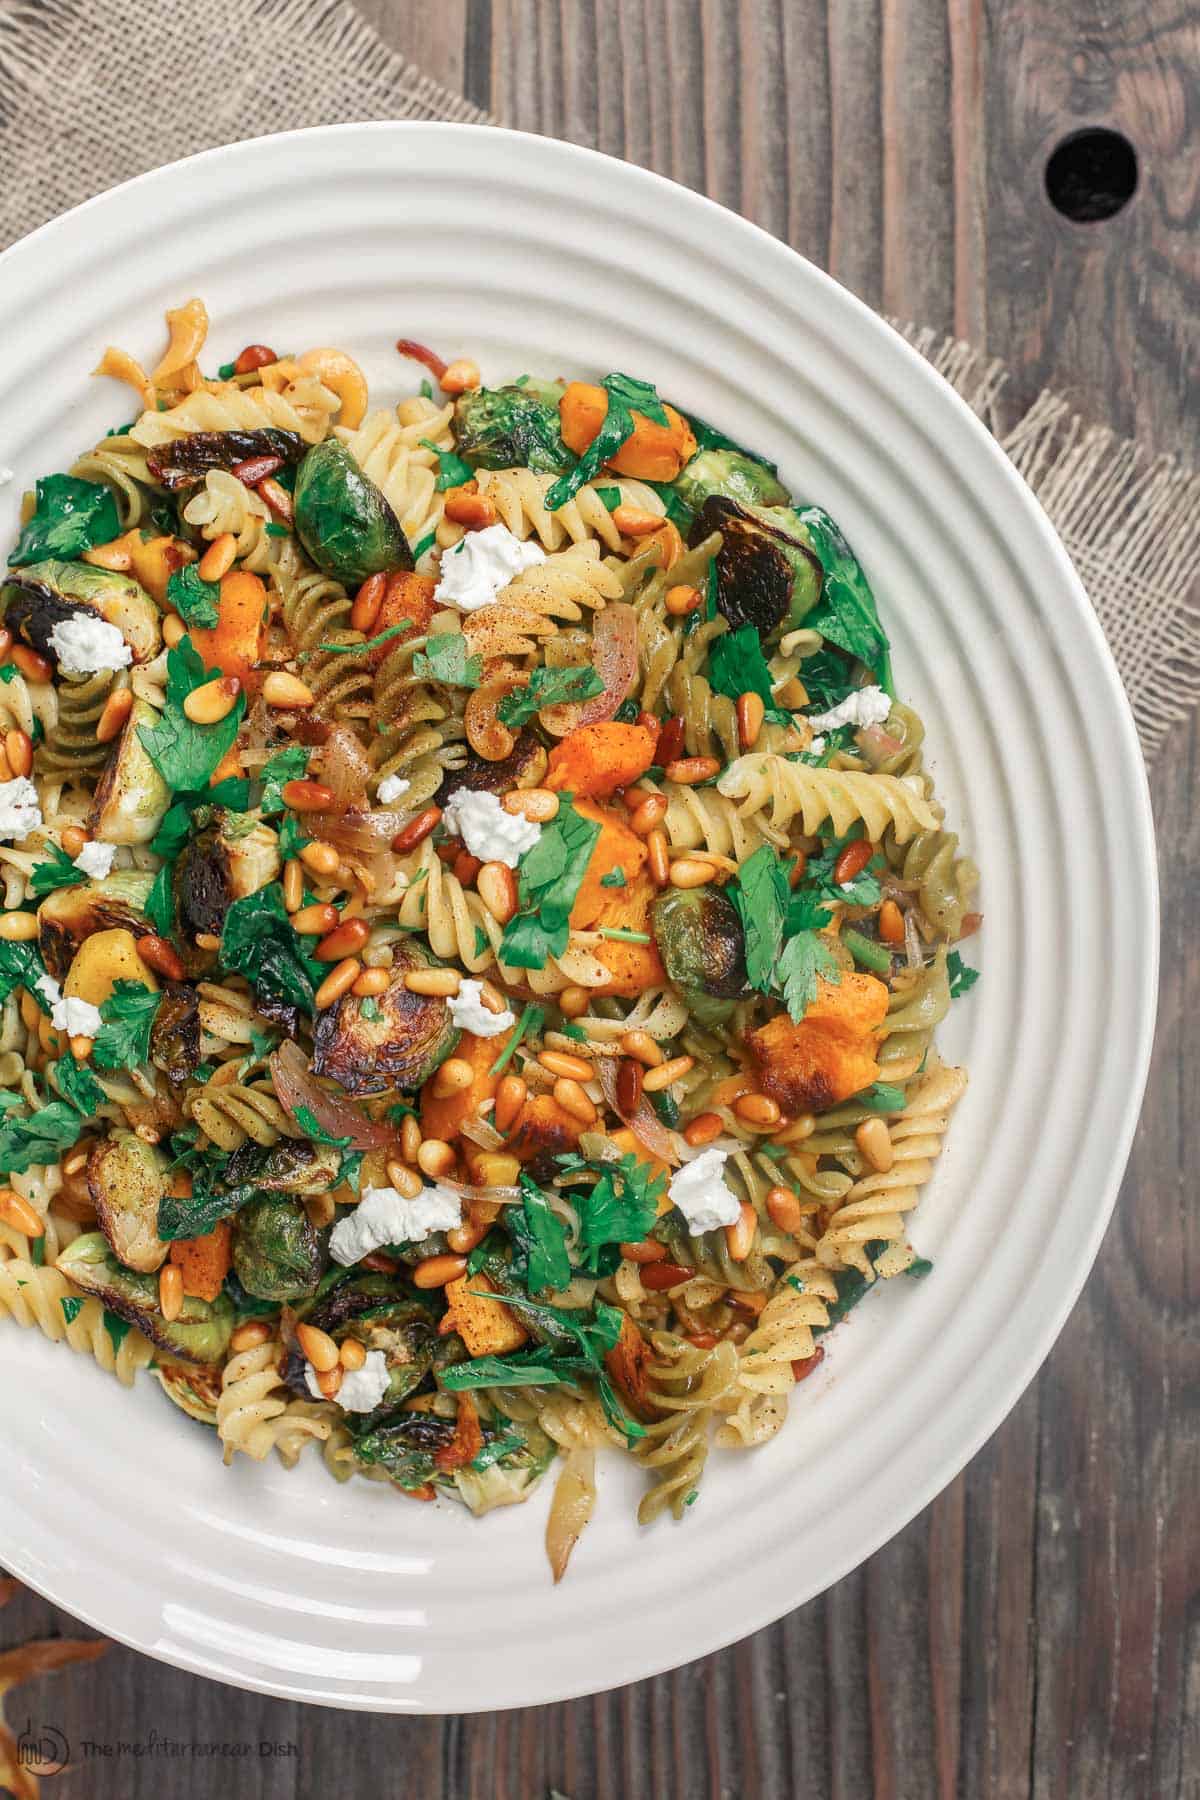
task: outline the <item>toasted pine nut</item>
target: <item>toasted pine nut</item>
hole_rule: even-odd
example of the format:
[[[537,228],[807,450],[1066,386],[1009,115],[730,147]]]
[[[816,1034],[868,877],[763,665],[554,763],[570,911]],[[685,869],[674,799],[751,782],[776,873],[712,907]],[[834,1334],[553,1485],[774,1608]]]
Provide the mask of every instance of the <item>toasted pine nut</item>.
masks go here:
[[[53,677],[53,667],[49,660],[23,644],[14,643],[11,650],[11,659],[22,673],[31,681],[38,683],[48,683]]]
[[[442,1287],[466,1274],[467,1264],[465,1256],[441,1254],[429,1257],[420,1262],[413,1271],[411,1278],[414,1286],[424,1289]]]
[[[146,934],[138,939],[136,945],[138,957],[150,967],[170,980],[181,981],[184,976],[184,966],[178,954],[170,944],[157,934]]]
[[[262,1345],[272,1338],[271,1328],[262,1321],[252,1321],[239,1326],[231,1335],[229,1347],[234,1354]]]
[[[63,828],[60,835],[62,848],[65,853],[73,859],[77,858],[86,844],[89,840],[89,835],[85,828],[75,825],[68,825]]]
[[[317,1373],[316,1384],[324,1397],[331,1401],[335,1399],[341,1387],[343,1379],[343,1372],[340,1362],[331,1369]]]
[[[514,816],[521,816],[533,822],[544,823],[556,818],[560,805],[559,794],[544,788],[515,789],[504,795],[501,802],[503,809]]]
[[[285,806],[297,811],[328,811],[335,805],[334,791],[324,784],[305,778],[286,781],[280,791]]]
[[[87,1062],[91,1056],[94,1045],[92,1037],[81,1034],[71,1035],[68,1041],[71,1054],[75,1061],[81,1063]]]
[[[403,1120],[400,1133],[402,1154],[406,1162],[412,1163],[416,1161],[422,1137],[419,1120],[414,1116],[406,1115]]]
[[[668,806],[667,798],[661,794],[651,794],[636,807],[629,820],[630,829],[638,836],[645,837],[665,818]]]
[[[621,503],[613,510],[612,519],[617,530],[624,536],[641,537],[657,531],[663,525],[663,517],[645,509]]]
[[[27,1237],[36,1238],[42,1235],[45,1229],[43,1220],[29,1202],[14,1189],[7,1187],[0,1190],[0,1221],[10,1226]]]
[[[336,908],[328,903],[315,903],[298,909],[292,916],[291,921],[295,931],[311,935],[323,935],[331,931],[338,922],[339,916]]]
[[[637,1060],[630,1058],[622,1058],[618,1066],[616,1092],[618,1110],[625,1116],[635,1113],[641,1102],[644,1082],[643,1065]]]
[[[874,846],[864,838],[855,841],[845,847],[835,861],[833,872],[834,884],[839,885],[850,882],[864,869],[874,853]]]
[[[662,1091],[691,1071],[695,1064],[695,1059],[689,1055],[682,1055],[651,1069],[644,1077],[643,1086],[645,1091],[652,1092]]]
[[[888,1083],[896,1083],[907,1080],[916,1073],[922,1059],[918,1054],[887,1061],[882,1072]]]
[[[387,587],[387,575],[383,572],[377,572],[366,579],[358,589],[350,612],[349,621],[351,628],[368,636],[373,633],[381,610]]]
[[[678,784],[693,785],[709,780],[719,772],[721,765],[716,758],[709,756],[696,756],[679,759],[668,764],[665,770],[666,778]]]
[[[778,1145],[788,1145],[800,1142],[812,1135],[816,1127],[816,1120],[812,1114],[802,1114],[781,1127],[772,1137],[772,1143]]]
[[[234,366],[235,375],[247,374],[278,361],[275,351],[264,344],[252,344],[244,348],[236,359]]]
[[[37,917],[33,912],[11,911],[0,914],[0,940],[11,942],[30,942],[38,937],[39,929]]]
[[[196,572],[203,581],[216,582],[233,567],[237,551],[237,539],[232,532],[223,532],[213,539],[199,561]]]
[[[115,739],[121,731],[132,710],[134,696],[131,688],[118,688],[109,693],[96,726],[96,738],[99,743],[108,743]]]
[[[637,1029],[624,1033],[620,1040],[620,1047],[624,1054],[651,1068],[661,1065],[664,1061],[664,1053],[656,1040],[643,1030]]]
[[[337,962],[348,956],[353,956],[364,946],[370,934],[370,928],[365,919],[358,917],[343,918],[340,923],[318,942],[313,953],[316,960],[324,962]]]
[[[855,1141],[860,1154],[876,1173],[885,1173],[892,1168],[894,1161],[894,1150],[886,1122],[880,1117],[873,1117],[860,1124],[855,1133]]]
[[[477,363],[471,358],[456,358],[447,365],[439,379],[440,385],[445,393],[455,395],[480,388],[481,383],[481,373]]]
[[[774,1100],[760,1093],[747,1093],[737,1098],[733,1104],[734,1113],[746,1123],[757,1126],[770,1127],[778,1125],[781,1118],[781,1109]]]
[[[28,777],[33,767],[33,746],[31,738],[23,729],[15,727],[7,731],[4,738],[4,750],[13,776],[17,778]]]
[[[694,1271],[683,1265],[660,1261],[644,1267],[639,1271],[643,1287],[652,1292],[666,1291],[682,1285],[692,1278]]]
[[[441,1065],[434,1077],[432,1090],[435,1097],[444,1098],[462,1091],[471,1086],[474,1080],[474,1070],[469,1062],[462,1058],[452,1057]]]
[[[28,1031],[38,1032],[42,1021],[41,1011],[35,999],[27,990],[22,990],[19,1004],[22,1021]]]
[[[326,878],[336,874],[340,859],[339,854],[333,846],[322,841],[318,840],[306,845],[299,853],[299,860],[313,873]]]
[[[418,1165],[422,1172],[435,1180],[450,1173],[455,1163],[455,1154],[449,1143],[437,1138],[427,1138],[422,1141],[417,1157]]]
[[[497,521],[497,509],[490,497],[460,489],[446,494],[444,506],[444,517],[454,523],[463,526],[465,530],[484,529]]]
[[[387,1168],[389,1182],[404,1198],[414,1199],[423,1191],[424,1185],[421,1176],[415,1168],[393,1161],[388,1161]]]
[[[751,750],[757,741],[764,721],[765,711],[764,701],[757,692],[747,691],[739,696],[736,705],[736,713],[739,735],[739,741],[743,750]]]
[[[293,522],[294,511],[292,497],[273,477],[267,477],[258,482],[256,491],[281,521],[289,525]]]
[[[516,1157],[504,1152],[481,1152],[474,1159],[475,1172],[480,1185],[491,1188],[510,1187],[516,1184],[519,1176],[520,1165]],[[479,1208],[482,1203],[477,1201],[472,1203],[473,1207]]]
[[[354,1370],[362,1368],[365,1364],[367,1351],[362,1342],[355,1338],[349,1337],[344,1339],[339,1347],[339,1361],[344,1370]]]
[[[194,940],[197,948],[207,952],[218,952],[221,948],[221,938],[213,933],[195,933]]]
[[[903,915],[895,900],[888,898],[883,901],[879,911],[878,920],[879,937],[885,942],[894,945],[903,944],[905,937],[905,925]]]
[[[432,968],[419,968],[408,971],[404,977],[404,986],[409,992],[440,997],[446,997],[458,994],[461,984],[461,973],[456,969],[436,967]]]
[[[498,1015],[507,1010],[507,999],[496,986],[487,978],[483,978],[480,983],[480,992],[479,997],[481,1005],[487,1010]]]
[[[592,1123],[597,1118],[597,1109],[577,1080],[560,1077],[555,1083],[553,1091],[554,1100],[565,1111],[586,1124]]]
[[[544,1050],[537,1060],[551,1074],[585,1083],[595,1077],[595,1067],[586,1059],[554,1050]]]
[[[176,648],[188,631],[179,613],[169,612],[163,615],[162,626],[162,633],[164,641],[168,648]]]
[[[558,996],[558,1005],[564,1016],[570,1019],[578,1018],[586,1012],[590,1003],[588,991],[583,987],[571,985],[563,989]]]
[[[656,531],[646,536],[642,546],[643,550],[653,553],[654,566],[668,571],[682,555],[684,547],[680,532],[674,523],[668,520],[660,520]]]
[[[775,1186],[768,1191],[765,1198],[766,1209],[773,1223],[785,1233],[794,1234],[800,1230],[805,1216],[797,1195],[791,1190],[782,1186]]]
[[[478,873],[476,884],[481,900],[499,924],[506,925],[516,913],[518,901],[517,881],[514,871],[505,864],[498,862],[484,863]]]
[[[375,998],[383,994],[390,985],[390,976],[388,970],[377,968],[364,968],[363,972],[354,983],[351,991],[358,998]]]
[[[504,1135],[510,1130],[525,1104],[528,1093],[527,1085],[522,1077],[505,1075],[498,1084],[493,1118],[496,1129]]]
[[[303,864],[294,856],[288,860],[284,867],[282,885],[284,903],[286,911],[293,915],[300,909],[303,903],[304,875]]]
[[[319,1373],[328,1371],[337,1366],[339,1361],[339,1347],[328,1334],[319,1328],[307,1323],[302,1323],[296,1326],[297,1343],[305,1357]]]
[[[753,1205],[748,1201],[742,1201],[738,1218],[734,1223],[723,1227],[730,1259],[737,1262],[746,1260],[752,1248],[757,1227],[757,1217]]]
[[[316,700],[311,689],[295,675],[285,671],[272,671],[263,680],[262,695],[267,704],[277,708],[298,710],[312,707]]]
[[[282,457],[265,454],[244,459],[232,466],[230,473],[247,487],[255,487],[265,478],[276,473],[284,466]]]
[[[670,882],[674,887],[682,889],[693,889],[711,883],[716,877],[719,871],[715,864],[706,860],[691,856],[683,856],[670,863]]]
[[[665,598],[666,611],[676,617],[685,616],[699,609],[703,602],[703,596],[698,588],[684,584],[678,584],[668,589]]]
[[[670,880],[670,862],[666,834],[660,827],[656,827],[649,834],[646,840],[648,870],[657,886],[664,887],[668,885]]]
[[[446,1234],[446,1242],[451,1251],[462,1254],[468,1253],[476,1247],[487,1234],[490,1228],[490,1223],[483,1219],[465,1219],[461,1225],[450,1229]]]
[[[683,1129],[684,1140],[692,1147],[698,1147],[712,1142],[724,1131],[723,1123],[718,1114],[711,1112],[706,1112],[696,1116]]]
[[[233,711],[241,691],[240,678],[222,676],[208,682],[188,693],[183,702],[183,711],[192,722],[205,725],[214,724],[224,719]]]
[[[124,535],[106,544],[92,547],[83,552],[81,560],[93,566],[97,566],[115,572],[126,572],[132,567],[132,553]]]
[[[169,1322],[177,1320],[182,1312],[184,1296],[182,1271],[178,1265],[168,1262],[161,1267],[159,1274],[159,1310],[165,1320]]]
[[[319,1011],[328,1009],[350,991],[362,971],[358,957],[349,957],[338,964],[318,987],[314,999],[315,1009]]]
[[[393,840],[392,849],[396,854],[404,854],[416,847],[434,830],[442,817],[442,809],[435,805],[427,808],[416,816]]]
[[[622,1242],[619,1246],[620,1253],[624,1259],[640,1265],[665,1261],[668,1253],[665,1246],[653,1238],[647,1238],[641,1242],[635,1243]]]

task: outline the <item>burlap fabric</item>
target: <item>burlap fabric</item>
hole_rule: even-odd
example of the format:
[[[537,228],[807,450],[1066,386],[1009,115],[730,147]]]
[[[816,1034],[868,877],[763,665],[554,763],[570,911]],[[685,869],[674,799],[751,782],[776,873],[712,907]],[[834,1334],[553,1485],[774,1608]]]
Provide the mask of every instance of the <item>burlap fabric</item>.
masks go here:
[[[465,100],[439,86],[386,46],[345,0],[118,0],[0,0],[0,245],[7,244],[71,205],[146,170],[214,145],[292,128],[349,120],[407,118],[494,122]],[[1121,671],[1148,760],[1200,696],[1200,477],[1076,417],[1062,399],[1045,392],[1022,417],[1007,417],[1004,366],[917,326],[899,327],[950,380],[991,428],[1054,520],[1091,596]],[[203,106],[196,105],[197,66],[204,68]]]

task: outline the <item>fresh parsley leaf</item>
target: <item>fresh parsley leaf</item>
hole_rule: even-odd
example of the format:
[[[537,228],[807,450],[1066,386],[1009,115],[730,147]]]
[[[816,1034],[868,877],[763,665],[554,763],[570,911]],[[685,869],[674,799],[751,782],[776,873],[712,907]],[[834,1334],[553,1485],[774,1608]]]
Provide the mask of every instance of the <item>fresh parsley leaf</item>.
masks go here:
[[[469,655],[466,637],[461,631],[436,634],[428,638],[424,650],[415,652],[412,665],[414,675],[441,682],[446,685],[473,688],[478,687],[483,677],[483,657]]]
[[[8,662],[0,666],[0,681],[7,685],[17,678],[19,671],[15,663]]]
[[[540,1032],[544,1019],[544,1009],[528,1002],[523,1008],[512,1033],[489,1072],[493,1076],[501,1073],[511,1060],[523,1038],[536,1036]]]
[[[604,681],[589,664],[580,667],[538,668],[533,670],[527,686],[515,689],[500,700],[496,713],[501,722],[513,728],[523,725],[535,716],[540,709],[551,704],[582,701],[595,697],[604,691]]]
[[[86,1063],[76,1062],[72,1056],[68,1055],[59,1059],[53,1066],[53,1079],[59,1093],[85,1118],[94,1118],[107,1100],[107,1096]]]
[[[209,779],[235,740],[246,706],[245,693],[239,694],[234,708],[224,719],[213,725],[196,724],[183,712],[183,702],[187,695],[213,678],[186,636],[168,654],[166,704],[163,714],[154,727],[138,727],[139,741],[172,791],[193,791],[206,788]]]
[[[571,1267],[566,1245],[565,1224],[552,1211],[547,1196],[525,1171],[520,1176],[524,1219],[529,1235],[527,1282],[530,1292],[561,1291],[571,1280]]]
[[[751,692],[757,694],[768,708],[774,708],[771,678],[758,631],[751,625],[745,625],[735,632],[727,632],[713,641],[709,649],[708,678],[715,691],[736,700],[742,693]]]
[[[306,945],[290,923],[279,883],[274,883],[230,904],[223,928],[221,958],[226,970],[243,975],[263,998],[300,1008],[309,1015],[313,1011],[314,986],[306,960]]]
[[[694,519],[694,513],[673,486],[666,483],[652,481],[645,484],[653,489],[664,503],[666,509],[665,517],[685,534],[689,531]]]
[[[747,977],[752,986],[765,993],[771,991],[776,964],[779,957],[791,894],[786,867],[771,844],[762,844],[742,866],[725,891],[737,909],[744,930]]]
[[[76,867],[73,860],[54,843],[47,843],[48,858],[34,866],[30,880],[30,894],[38,899],[57,889],[85,883],[89,879],[84,871]]]
[[[969,992],[980,978],[980,971],[964,964],[960,953],[956,950],[951,950],[948,955],[946,965],[951,997],[956,998]]]
[[[799,1022],[816,995],[818,978],[822,977],[836,985],[841,979],[840,967],[827,940],[821,934],[828,923],[829,912],[818,896],[802,890],[790,896],[785,919],[786,940],[776,966],[776,980],[792,1019]]]
[[[819,603],[804,621],[806,627],[819,631],[826,640],[861,661],[888,692],[892,691],[889,642],[879,618],[877,605],[867,577],[839,527],[821,508],[811,506],[794,509],[825,572]]]
[[[83,1129],[81,1117],[74,1107],[65,1100],[57,1100],[25,1117],[7,1117],[0,1126],[0,1174],[23,1172],[36,1165],[57,1164],[63,1152],[76,1143]]]
[[[236,362],[230,361],[218,366],[218,378],[223,381],[228,381],[233,377],[236,371]]]
[[[311,842],[304,833],[295,814],[287,813],[283,818],[279,827],[279,851],[281,858],[285,861],[299,856],[300,852]]]
[[[157,934],[165,939],[171,937],[175,929],[175,910],[173,888],[173,863],[165,863],[156,873],[145,904],[145,915]]]
[[[212,628],[218,625],[220,589],[219,582],[205,580],[200,576],[197,564],[191,564],[171,572],[166,589],[167,604],[176,610],[188,628]]]
[[[582,817],[565,796],[553,821],[543,827],[539,840],[522,858],[518,869],[520,909],[504,930],[498,960],[512,967],[543,968],[550,957],[563,955],[569,940],[569,917],[601,829],[600,824]]]
[[[161,993],[148,991],[139,981],[118,980],[109,999],[103,1002],[100,1009],[103,1023],[94,1043],[93,1060],[98,1068],[106,1070],[128,1069],[139,1066],[149,1058],[151,1032],[162,997]]]
[[[608,511],[612,513],[621,502],[621,491],[618,485],[597,485],[594,491]]]
[[[85,1302],[83,1297],[75,1295],[61,1297],[60,1305],[65,1323],[69,1326],[75,1322],[83,1308]]]
[[[904,1090],[895,1085],[877,1081],[854,1097],[860,1103],[869,1107],[873,1110],[886,1113],[897,1113],[903,1110],[905,1102]]]
[[[259,810],[262,817],[267,818],[283,811],[282,787],[289,781],[303,778],[307,769],[310,753],[308,748],[299,744],[293,744],[272,756],[263,766],[260,775],[263,787]]]
[[[103,1312],[103,1323],[113,1348],[114,1354],[118,1352],[125,1338],[132,1328],[129,1322],[119,1316],[106,1307]]]
[[[587,1162],[579,1157],[557,1159],[562,1163],[572,1161],[576,1166],[600,1168],[600,1179],[591,1187],[573,1196],[580,1223],[580,1244],[590,1255],[587,1262],[594,1268],[596,1251],[606,1244],[642,1241],[650,1231],[657,1215],[657,1203],[666,1187],[666,1178],[628,1152],[617,1164]]]
[[[43,1012],[49,1015],[51,1006],[43,991],[39,990],[36,983],[47,974],[36,944],[28,941],[16,942],[0,940],[0,1002],[4,1001],[15,988],[22,987],[32,996]]]
[[[436,530],[430,530],[412,546],[412,551],[414,563],[418,562],[425,553],[433,547],[436,541]]]
[[[807,706],[819,712],[827,712],[839,705],[854,689],[853,660],[832,645],[827,645],[811,656],[803,658],[797,673],[808,695]]]
[[[227,1189],[222,1187],[202,1187],[197,1181],[191,1196],[164,1195],[159,1202],[156,1227],[158,1237],[165,1243],[208,1235],[222,1219],[230,1216],[255,1196],[257,1189],[249,1184]]]
[[[608,888],[619,888],[627,885],[624,871],[619,867],[615,867],[600,878],[600,886]]]
[[[62,474],[54,474],[37,480],[35,511],[27,521],[8,560],[13,567],[51,559],[77,559],[84,550],[115,540],[121,529],[114,496],[106,485]]]
[[[661,425],[669,425],[669,418],[653,385],[618,373],[614,373],[604,377],[601,383],[608,396],[608,406],[598,432],[575,466],[560,476],[545,496],[547,510],[554,511],[566,504],[587,483],[593,480],[603,467],[619,450],[635,430],[635,412]]]
[[[421,445],[435,454],[438,460],[439,473],[435,483],[436,491],[443,492],[451,488],[463,485],[475,479],[475,470],[452,450],[442,450],[429,438],[420,438]]]
[[[295,1108],[296,1121],[314,1144],[325,1145],[343,1149],[347,1148],[351,1142],[350,1136],[340,1137],[331,1135],[322,1127],[309,1107],[301,1105]]]
[[[524,1449],[528,1441],[524,1434],[517,1430],[512,1430],[489,1440],[475,1457],[469,1466],[473,1473],[481,1473],[511,1453]]]
[[[249,781],[242,777],[230,777],[213,786],[205,786],[202,790],[178,794],[150,843],[150,848],[155,854],[171,861],[179,854],[193,831],[204,829],[212,820],[215,809],[221,807],[243,812],[249,801]]]

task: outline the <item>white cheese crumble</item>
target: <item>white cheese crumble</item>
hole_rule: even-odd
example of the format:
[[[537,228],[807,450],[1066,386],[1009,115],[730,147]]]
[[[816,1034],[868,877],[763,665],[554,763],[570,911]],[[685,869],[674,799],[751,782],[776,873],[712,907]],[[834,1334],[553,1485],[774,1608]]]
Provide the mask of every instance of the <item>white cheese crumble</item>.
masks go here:
[[[391,1187],[367,1188],[359,1205],[333,1228],[329,1242],[330,1253],[339,1264],[350,1266],[385,1244],[421,1242],[433,1232],[452,1229],[462,1223],[462,1200],[459,1194],[439,1183],[410,1200]]]
[[[822,736],[818,736],[813,738],[808,747],[808,754],[819,756],[824,752],[826,745],[826,739]]]
[[[79,1036],[95,1038],[100,1031],[103,1021],[99,1009],[90,1003],[76,997],[58,998],[52,1005],[51,1023],[54,1028],[66,1032],[70,1037]]]
[[[386,1356],[382,1350],[367,1351],[365,1363],[358,1369],[344,1371],[334,1402],[345,1411],[366,1413],[372,1411],[381,1401],[389,1383],[389,1375]],[[306,1363],[305,1380],[309,1391],[318,1401],[325,1398],[319,1385],[317,1373],[311,1364]]]
[[[536,845],[541,835],[541,826],[519,815],[507,813],[494,793],[459,788],[444,807],[442,822],[448,833],[461,837],[469,853],[484,862],[500,862],[515,870],[521,857]]]
[[[809,723],[815,731],[833,730],[850,723],[859,728],[884,723],[893,706],[890,699],[876,684],[857,689],[827,712],[817,715],[807,715]]]
[[[481,1001],[482,981],[463,978],[458,993],[449,997],[449,1009],[454,1026],[471,1033],[478,1038],[491,1038],[510,1031],[517,1022],[514,1013],[506,1008],[498,1013],[490,1011]]]
[[[84,872],[90,879],[104,880],[110,875],[116,852],[116,846],[96,841],[89,841],[83,847],[74,862],[74,866]]]
[[[393,774],[384,777],[378,784],[377,797],[380,803],[384,805],[389,805],[394,801],[402,797],[411,788],[411,781]]]
[[[546,560],[545,552],[535,543],[520,540],[504,525],[498,523],[477,531],[468,532],[461,541],[443,554],[440,577],[434,596],[436,602],[453,605],[465,612],[472,612],[492,603],[501,589],[517,574]]]
[[[44,825],[36,786],[27,776],[21,776],[0,784],[0,840],[20,840]]]
[[[56,655],[60,671],[70,674],[86,674],[123,668],[132,662],[132,654],[119,629],[90,613],[76,613],[54,625],[48,642]]]
[[[740,1202],[724,1181],[724,1168],[730,1152],[712,1147],[676,1171],[669,1184],[669,1199],[684,1215],[693,1234],[708,1231],[736,1222],[740,1214]]]
[[[50,975],[46,974],[38,977],[34,983],[35,989],[43,995],[49,1006],[53,1007],[60,1002],[62,995],[60,984]]]

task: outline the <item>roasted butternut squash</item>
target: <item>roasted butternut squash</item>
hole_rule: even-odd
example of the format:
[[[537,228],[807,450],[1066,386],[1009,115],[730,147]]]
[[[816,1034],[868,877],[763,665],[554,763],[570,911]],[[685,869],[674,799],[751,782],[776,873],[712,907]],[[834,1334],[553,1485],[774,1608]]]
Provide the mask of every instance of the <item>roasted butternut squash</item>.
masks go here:
[[[578,797],[605,798],[636,781],[654,762],[657,734],[645,726],[614,721],[606,721],[579,727],[568,734],[550,753],[547,786],[556,790],[568,790]]]
[[[820,980],[817,994],[801,1022],[795,1022],[782,1012],[746,1037],[758,1065],[758,1081],[761,1091],[777,1102],[786,1116],[823,1111],[849,1098],[878,1078],[878,1029],[887,1014],[888,992],[884,984],[871,975],[845,972],[837,985]]]
[[[460,1335],[472,1356],[501,1355],[519,1349],[529,1335],[512,1310],[500,1300],[488,1298],[488,1294],[495,1291],[495,1285],[486,1274],[480,1271],[473,1275],[468,1274],[451,1281],[445,1288],[448,1310],[443,1324]]]
[[[631,1317],[626,1313],[622,1320],[621,1334],[614,1348],[605,1354],[605,1363],[610,1376],[635,1415],[642,1419],[653,1417],[654,1409],[649,1399],[649,1381],[647,1368],[652,1352]]]
[[[458,1135],[464,1122],[473,1116],[486,1101],[494,1098],[500,1078],[490,1075],[490,1069],[501,1053],[504,1038],[481,1038],[464,1031],[454,1052],[455,1058],[470,1063],[474,1077],[470,1086],[450,1095],[440,1096],[434,1092],[436,1075],[427,1080],[422,1090],[420,1111],[422,1132],[425,1137],[451,1141]]]
[[[232,1264],[232,1227],[229,1220],[223,1220],[210,1232],[194,1239],[172,1242],[168,1259],[181,1269],[184,1295],[198,1298],[211,1303],[218,1299]]]
[[[188,635],[206,668],[238,677],[246,688],[255,689],[261,678],[256,668],[263,654],[267,613],[267,599],[265,587],[257,575],[242,569],[234,569],[221,578],[217,626],[210,628],[193,628]]]
[[[686,420],[671,406],[664,406],[670,424],[663,426],[634,410],[634,431],[605,466],[635,478],[648,481],[672,482],[696,452],[697,442]],[[598,433],[608,411],[609,397],[603,386],[571,381],[560,400],[560,428],[563,441],[578,455],[582,455]]]
[[[410,625],[411,630],[378,646],[368,654],[371,667],[377,667],[404,637],[425,632],[435,611],[433,596],[436,585],[436,578],[409,572],[399,572],[390,577],[378,617],[370,635],[375,636],[398,625]]]

